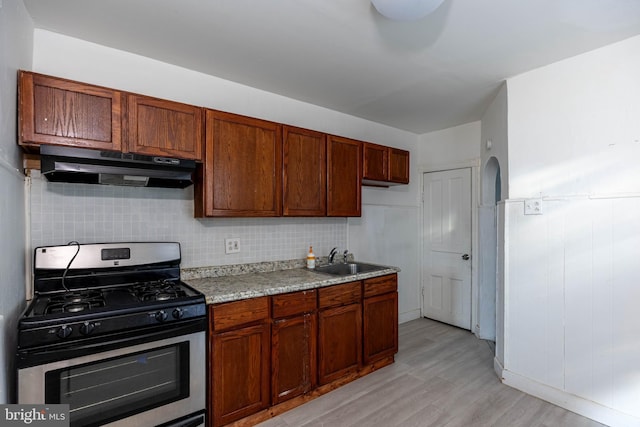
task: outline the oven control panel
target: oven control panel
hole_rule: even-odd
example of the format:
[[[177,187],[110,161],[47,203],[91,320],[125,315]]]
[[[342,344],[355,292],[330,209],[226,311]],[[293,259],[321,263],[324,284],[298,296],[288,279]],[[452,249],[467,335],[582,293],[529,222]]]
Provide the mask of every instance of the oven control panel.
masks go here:
[[[87,337],[126,332],[162,323],[168,325],[182,321],[206,316],[206,305],[199,303],[166,308],[150,309],[101,317],[93,316],[89,319],[78,319],[77,315],[73,320],[67,319],[62,319],[52,324],[20,331],[18,344],[20,348],[36,347],[53,343],[77,340]]]

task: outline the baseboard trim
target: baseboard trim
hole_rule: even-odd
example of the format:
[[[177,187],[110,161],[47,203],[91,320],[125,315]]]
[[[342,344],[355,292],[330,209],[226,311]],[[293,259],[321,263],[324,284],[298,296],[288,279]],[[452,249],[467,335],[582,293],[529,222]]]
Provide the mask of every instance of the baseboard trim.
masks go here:
[[[416,309],[408,312],[402,313],[399,314],[399,324],[405,323],[412,320],[419,319],[421,316],[420,309]]]
[[[583,416],[612,427],[640,427],[640,418],[635,417],[572,394],[563,391],[538,382],[503,368],[498,361],[494,358],[494,370],[498,365],[501,369],[501,377],[503,383],[531,395]]]
[[[503,374],[504,368],[501,363],[497,358],[498,357],[494,357],[493,361],[494,363],[494,370],[500,381],[504,382],[504,378]]]

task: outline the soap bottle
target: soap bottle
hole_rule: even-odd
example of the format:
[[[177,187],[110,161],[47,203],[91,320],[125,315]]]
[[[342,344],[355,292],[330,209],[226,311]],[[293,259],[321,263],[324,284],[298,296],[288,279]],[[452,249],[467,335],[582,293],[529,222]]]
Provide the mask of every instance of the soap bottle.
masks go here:
[[[314,269],[316,260],[315,256],[313,252],[312,246],[310,246],[309,249],[306,260],[308,270],[309,269]]]

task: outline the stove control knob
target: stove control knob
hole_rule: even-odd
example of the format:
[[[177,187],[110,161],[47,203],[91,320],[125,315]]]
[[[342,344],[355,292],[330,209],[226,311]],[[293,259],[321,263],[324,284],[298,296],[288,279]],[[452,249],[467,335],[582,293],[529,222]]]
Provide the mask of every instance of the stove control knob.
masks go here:
[[[95,328],[95,323],[89,322],[84,322],[80,327],[80,333],[84,335],[88,335],[92,333]]]
[[[57,332],[57,336],[62,339],[69,337],[69,334],[70,336],[72,332],[72,328],[70,326],[64,325],[60,327]]]
[[[155,319],[160,322],[161,322],[165,321],[168,317],[168,314],[163,310],[159,311],[155,314]]]
[[[182,319],[184,315],[184,313],[183,309],[179,308],[177,308],[173,310],[172,314],[175,319]]]

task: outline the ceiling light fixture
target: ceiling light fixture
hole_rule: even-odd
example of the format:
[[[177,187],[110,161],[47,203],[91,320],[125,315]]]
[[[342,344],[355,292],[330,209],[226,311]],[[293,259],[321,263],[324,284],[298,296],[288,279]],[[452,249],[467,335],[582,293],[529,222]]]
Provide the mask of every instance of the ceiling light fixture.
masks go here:
[[[436,9],[442,4],[444,0],[371,0],[371,2],[380,14],[389,19],[399,21],[415,21],[425,17]]]

